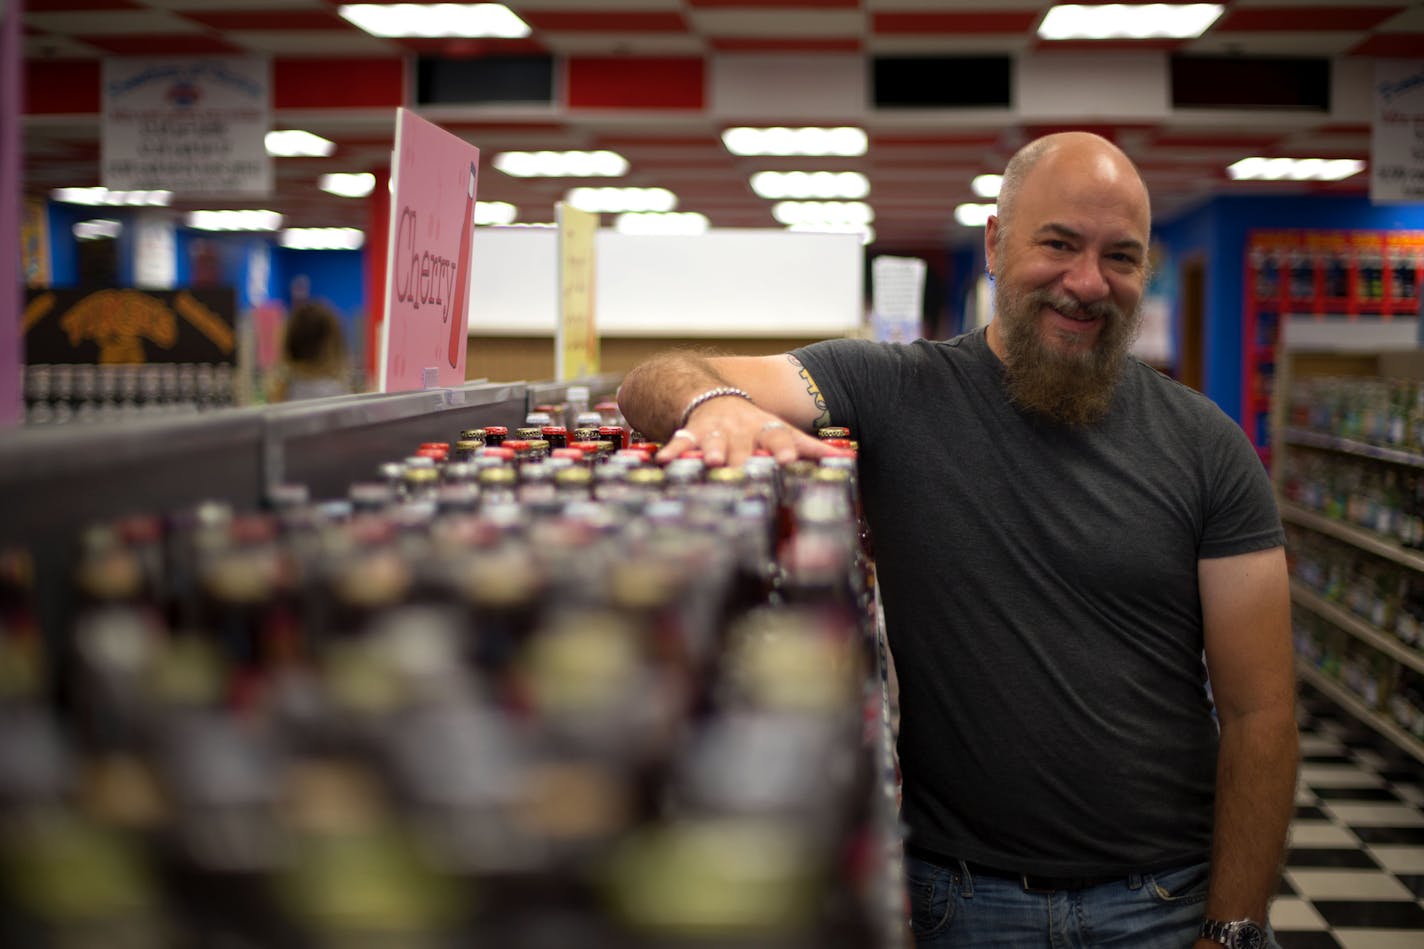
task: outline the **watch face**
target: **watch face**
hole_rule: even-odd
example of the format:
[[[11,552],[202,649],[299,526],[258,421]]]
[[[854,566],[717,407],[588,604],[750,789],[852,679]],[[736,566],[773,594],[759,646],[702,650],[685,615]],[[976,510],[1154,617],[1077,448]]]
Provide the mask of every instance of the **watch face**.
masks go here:
[[[1232,949],[1264,949],[1268,944],[1265,931],[1254,923],[1246,922],[1237,925],[1231,941]]]

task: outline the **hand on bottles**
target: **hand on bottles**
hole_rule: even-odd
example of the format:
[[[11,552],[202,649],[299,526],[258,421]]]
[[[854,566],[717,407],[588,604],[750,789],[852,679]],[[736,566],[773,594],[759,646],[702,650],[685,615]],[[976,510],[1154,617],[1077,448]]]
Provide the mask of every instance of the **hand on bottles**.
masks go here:
[[[827,456],[849,454],[845,450],[831,446],[741,398],[714,399],[699,407],[688,420],[686,427],[674,431],[656,457],[657,462],[665,463],[690,450],[702,450],[704,463],[712,467],[725,465],[739,466],[759,448],[766,451],[782,464],[801,458],[816,459]]]

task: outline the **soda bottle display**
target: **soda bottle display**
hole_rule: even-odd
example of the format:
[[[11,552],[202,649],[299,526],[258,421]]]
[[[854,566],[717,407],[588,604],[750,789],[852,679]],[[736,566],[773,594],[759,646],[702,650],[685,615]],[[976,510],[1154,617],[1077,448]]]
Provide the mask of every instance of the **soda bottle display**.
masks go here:
[[[355,477],[338,498],[319,498],[294,483],[271,487],[259,512],[217,504],[125,517],[87,530],[75,564],[76,620],[66,633],[68,721],[24,691],[19,662],[0,665],[0,700],[29,708],[24,730],[0,730],[0,764],[27,748],[47,748],[47,770],[28,758],[19,776],[0,773],[0,820],[60,797],[73,803],[45,834],[1,835],[0,850],[39,883],[19,890],[0,876],[0,898],[40,944],[78,938],[75,919],[158,945],[160,930],[181,944],[321,945],[684,946],[868,947],[880,897],[853,856],[870,833],[870,751],[864,738],[875,633],[852,458],[782,465],[763,455],[737,468],[710,468],[693,456],[662,466],[614,436],[531,454],[535,447],[487,425],[478,438],[425,441]],[[56,896],[67,852],[82,846],[93,899],[64,901]],[[0,583],[0,620],[23,615],[23,587]],[[0,656],[13,655],[22,621],[7,620]]]

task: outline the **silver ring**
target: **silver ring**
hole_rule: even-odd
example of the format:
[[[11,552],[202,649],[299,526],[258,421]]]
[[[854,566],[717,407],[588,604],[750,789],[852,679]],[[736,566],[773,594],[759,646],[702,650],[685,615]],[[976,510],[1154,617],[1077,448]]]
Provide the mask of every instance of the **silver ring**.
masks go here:
[[[698,444],[698,438],[694,432],[684,428],[680,428],[672,433],[670,440],[682,439],[686,439],[694,444]]]
[[[772,420],[765,423],[761,426],[761,431],[764,432],[779,429],[783,429],[788,427],[785,423],[779,420]]]

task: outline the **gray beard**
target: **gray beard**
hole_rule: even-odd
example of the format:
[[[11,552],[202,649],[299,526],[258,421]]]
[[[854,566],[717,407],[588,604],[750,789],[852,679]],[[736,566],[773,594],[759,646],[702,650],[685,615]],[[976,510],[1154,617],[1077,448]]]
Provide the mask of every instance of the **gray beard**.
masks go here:
[[[995,284],[995,308],[1005,349],[1006,383],[1010,400],[1022,409],[1071,428],[1082,428],[1101,420],[1107,412],[1142,321],[1140,308],[1129,315],[1108,300],[1082,306],[1067,296],[1040,289],[1018,293],[1008,290],[1002,281]],[[1080,312],[1105,319],[1096,347],[1086,353],[1065,353],[1044,344],[1040,334],[1039,316],[1042,306],[1049,306],[1068,316]]]

